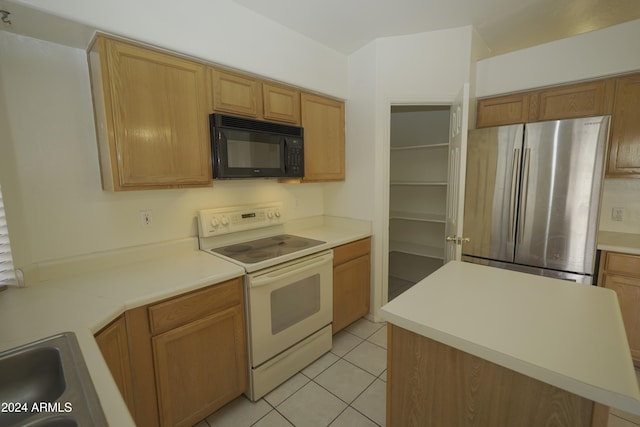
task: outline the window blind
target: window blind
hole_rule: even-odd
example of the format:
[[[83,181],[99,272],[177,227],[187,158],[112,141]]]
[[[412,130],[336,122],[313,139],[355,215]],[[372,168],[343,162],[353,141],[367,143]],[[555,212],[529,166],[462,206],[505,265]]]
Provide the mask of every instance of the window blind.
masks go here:
[[[15,284],[15,276],[11,251],[5,213],[1,186],[0,188],[0,285],[11,285]]]

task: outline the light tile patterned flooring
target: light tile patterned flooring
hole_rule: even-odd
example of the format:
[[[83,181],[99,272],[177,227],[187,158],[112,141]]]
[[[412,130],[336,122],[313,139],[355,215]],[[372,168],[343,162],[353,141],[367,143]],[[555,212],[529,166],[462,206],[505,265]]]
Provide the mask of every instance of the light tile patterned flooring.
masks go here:
[[[333,349],[260,400],[254,403],[242,395],[194,427],[328,427],[368,427],[385,426],[386,392],[386,324],[360,320],[334,336]],[[640,417],[612,409],[607,427],[640,427]]]

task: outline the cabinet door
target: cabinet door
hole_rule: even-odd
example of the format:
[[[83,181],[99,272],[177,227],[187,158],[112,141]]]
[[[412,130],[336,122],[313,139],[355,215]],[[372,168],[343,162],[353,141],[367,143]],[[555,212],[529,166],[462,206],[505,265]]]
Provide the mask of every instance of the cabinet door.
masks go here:
[[[607,169],[607,176],[618,177],[640,178],[640,122],[638,118],[640,114],[640,73],[630,76],[616,79],[616,83],[614,107],[612,122],[610,148]]]
[[[343,181],[345,177],[345,114],[343,102],[311,94],[301,93],[301,104],[302,124],[304,128],[305,154],[305,174],[304,181],[310,182],[327,181]]]
[[[300,92],[294,89],[264,82],[262,83],[263,103],[264,112],[263,116],[265,120],[282,122],[296,125],[300,125]]]
[[[243,306],[236,306],[153,337],[153,347],[161,426],[191,426],[243,393],[247,386],[247,372],[248,368],[245,347]]]
[[[121,316],[97,334],[95,338],[107,365],[132,415],[135,409],[134,402],[132,376],[127,330],[124,317]]]
[[[90,53],[91,73],[104,188],[108,190],[121,190],[205,186],[210,185],[212,179],[208,120],[209,88],[205,65],[131,44],[98,36]]]
[[[354,259],[334,267],[333,282],[333,316],[332,333],[335,334],[357,320],[364,316],[369,312],[370,297],[370,256],[368,254]]]
[[[252,77],[221,70],[212,68],[211,72],[213,88],[213,111],[256,118],[262,115],[261,106],[262,105],[260,87],[260,81]]]
[[[524,123],[528,121],[530,98],[530,93],[520,93],[517,94],[501,96],[479,100],[477,104],[477,128],[499,126],[503,125]]]
[[[611,114],[613,99],[613,80],[602,80],[597,81],[540,90],[531,95],[529,122],[564,119]]]
[[[640,277],[629,277],[616,275],[605,273],[604,278],[604,287],[614,290],[617,294],[627,337],[631,351],[632,358],[636,361],[640,361]]]

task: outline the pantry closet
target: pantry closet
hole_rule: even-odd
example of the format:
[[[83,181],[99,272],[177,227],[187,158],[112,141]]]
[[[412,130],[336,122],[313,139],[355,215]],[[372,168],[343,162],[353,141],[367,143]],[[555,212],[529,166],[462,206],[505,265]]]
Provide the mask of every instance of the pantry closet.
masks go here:
[[[450,106],[391,106],[390,144],[389,223],[389,263],[388,296],[389,301],[443,265],[444,251],[447,190]]]

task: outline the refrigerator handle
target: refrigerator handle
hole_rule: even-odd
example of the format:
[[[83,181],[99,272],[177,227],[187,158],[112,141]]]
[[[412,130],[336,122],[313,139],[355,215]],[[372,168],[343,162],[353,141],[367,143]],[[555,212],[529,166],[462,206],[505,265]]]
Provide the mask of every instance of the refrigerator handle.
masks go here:
[[[524,230],[526,214],[526,210],[528,189],[530,158],[531,148],[526,148],[524,156],[523,174],[522,183],[522,191],[520,196],[521,200],[520,208],[520,229]],[[523,236],[524,232],[521,232],[518,237],[519,242],[522,243]]]
[[[515,209],[517,198],[517,190],[519,182],[520,170],[520,148],[514,150],[513,165],[512,179],[511,186],[510,203],[509,214],[509,241],[514,241],[515,237]]]

